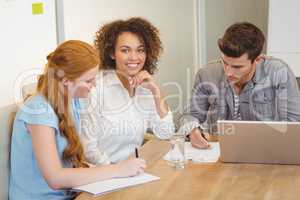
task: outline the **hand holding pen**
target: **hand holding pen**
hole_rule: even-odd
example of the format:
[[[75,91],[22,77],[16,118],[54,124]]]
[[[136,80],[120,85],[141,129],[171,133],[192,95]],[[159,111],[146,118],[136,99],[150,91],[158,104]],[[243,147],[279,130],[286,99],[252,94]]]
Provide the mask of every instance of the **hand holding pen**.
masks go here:
[[[130,158],[127,160],[119,162],[121,163],[116,164],[118,168],[117,170],[118,174],[117,177],[123,177],[130,176],[134,176],[144,172],[145,167],[146,168],[146,161],[140,158],[139,157],[138,149],[136,147],[135,150],[135,158]]]
[[[194,128],[189,135],[190,141],[193,147],[202,149],[206,149],[210,148],[210,144],[209,144],[207,139],[206,137],[199,128]]]

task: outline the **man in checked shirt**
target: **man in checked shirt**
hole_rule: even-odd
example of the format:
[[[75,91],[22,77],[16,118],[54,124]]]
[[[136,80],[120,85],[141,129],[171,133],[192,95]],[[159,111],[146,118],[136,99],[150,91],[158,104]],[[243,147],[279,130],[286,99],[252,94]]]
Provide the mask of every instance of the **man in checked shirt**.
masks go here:
[[[218,40],[218,45],[221,52],[221,56],[219,60],[210,63],[205,67],[200,69],[197,74],[192,92],[191,98],[183,114],[180,119],[180,127],[179,131],[185,133],[190,139],[193,146],[197,148],[208,148],[209,145],[203,134],[204,128],[211,134],[217,134],[216,129],[216,124],[218,119],[229,120],[282,121],[300,121],[300,97],[299,90],[295,76],[287,64],[281,60],[274,58],[265,56],[261,54],[265,42],[265,38],[261,30],[251,23],[245,22],[234,24],[228,28],[222,38]]]

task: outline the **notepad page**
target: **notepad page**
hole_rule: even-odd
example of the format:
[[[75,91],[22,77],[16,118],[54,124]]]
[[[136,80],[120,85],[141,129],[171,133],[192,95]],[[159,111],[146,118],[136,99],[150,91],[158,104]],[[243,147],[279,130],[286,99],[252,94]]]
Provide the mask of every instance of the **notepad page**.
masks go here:
[[[189,142],[185,142],[185,159],[187,160],[191,160],[194,162],[204,163],[211,162],[217,162],[219,158],[220,154],[220,151],[219,142],[209,142],[209,143],[211,147],[208,149],[199,149],[192,147],[191,143]],[[165,160],[170,161],[171,161],[171,155],[170,150],[164,157]]]
[[[153,181],[160,179],[159,177],[146,173],[142,173],[142,174],[132,177],[122,178],[116,178],[97,182],[73,188],[74,190],[87,192],[97,196],[99,195],[108,193],[117,190],[128,187],[145,183]]]

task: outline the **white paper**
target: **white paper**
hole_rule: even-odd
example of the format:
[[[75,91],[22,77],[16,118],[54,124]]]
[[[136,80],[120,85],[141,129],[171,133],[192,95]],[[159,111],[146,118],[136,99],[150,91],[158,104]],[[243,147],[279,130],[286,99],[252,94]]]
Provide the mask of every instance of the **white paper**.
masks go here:
[[[211,162],[217,162],[219,158],[220,154],[220,151],[219,142],[209,142],[211,148],[207,149],[197,149],[193,147],[192,146],[190,142],[185,142],[185,159],[187,160],[191,160],[194,162],[204,163]],[[164,156],[164,160],[171,161],[170,156],[171,156],[170,151]]]
[[[124,188],[149,182],[157,180],[161,179],[160,178],[156,176],[146,173],[144,173],[133,177],[121,178],[116,178],[97,182],[81,186],[75,187],[73,189],[78,191],[82,191],[90,193],[94,195],[101,195]]]

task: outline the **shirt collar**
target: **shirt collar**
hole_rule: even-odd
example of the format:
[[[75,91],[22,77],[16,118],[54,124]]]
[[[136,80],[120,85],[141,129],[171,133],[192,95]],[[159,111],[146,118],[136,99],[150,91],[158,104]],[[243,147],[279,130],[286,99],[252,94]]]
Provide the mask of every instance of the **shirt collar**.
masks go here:
[[[128,93],[127,89],[124,87],[123,83],[122,83],[117,75],[115,70],[106,70],[99,73],[101,78],[97,80],[101,80],[103,82],[97,85],[105,85],[105,87],[117,86]],[[147,94],[151,93],[150,90],[141,86],[137,86],[135,92],[135,97],[140,95]]]
[[[117,75],[115,71],[116,70],[103,70],[105,71],[101,71],[99,76],[100,76],[102,80],[106,86],[119,85],[123,86],[123,85]]]
[[[263,71],[263,66],[265,62],[265,59],[263,59],[263,60],[258,63],[257,62],[255,74],[253,78],[252,79],[255,84],[260,82],[265,78],[266,74],[264,70]]]

